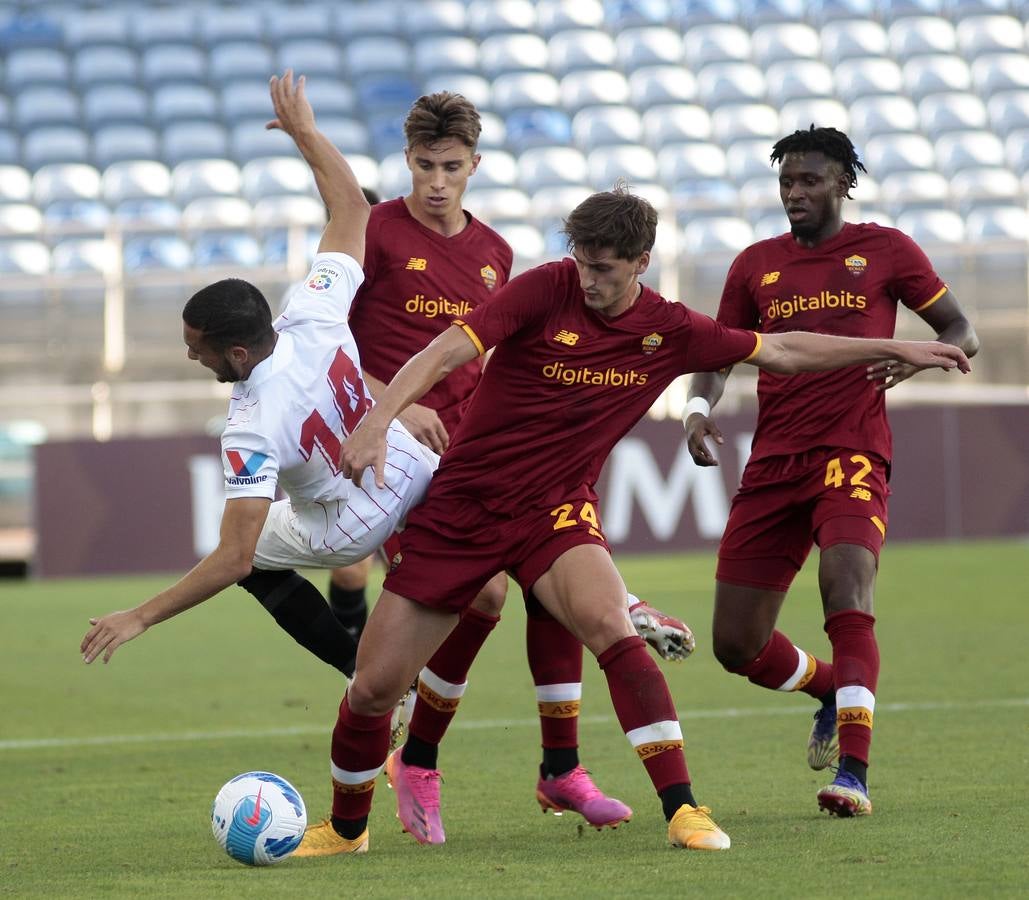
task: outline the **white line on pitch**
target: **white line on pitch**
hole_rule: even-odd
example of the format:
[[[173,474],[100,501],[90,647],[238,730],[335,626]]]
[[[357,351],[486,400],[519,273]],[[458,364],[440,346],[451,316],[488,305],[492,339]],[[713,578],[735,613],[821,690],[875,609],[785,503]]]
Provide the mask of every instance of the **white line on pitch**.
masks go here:
[[[301,725],[268,729],[239,729],[210,732],[183,732],[128,735],[107,735],[64,738],[35,738],[0,740],[0,751],[54,748],[68,748],[109,745],[207,741],[244,738],[251,739],[329,734],[331,721],[317,725]],[[1029,707],[1029,697],[984,699],[964,702],[941,701],[881,703],[876,705],[876,714],[891,713],[974,710],[985,708],[1014,708]],[[809,712],[811,707],[795,704],[788,706],[776,706],[693,710],[679,713],[681,720],[747,718],[783,715],[795,715]],[[458,730],[485,730],[538,726],[538,718],[461,720],[456,718],[450,728]],[[614,715],[580,716],[580,724],[606,724],[614,721]]]

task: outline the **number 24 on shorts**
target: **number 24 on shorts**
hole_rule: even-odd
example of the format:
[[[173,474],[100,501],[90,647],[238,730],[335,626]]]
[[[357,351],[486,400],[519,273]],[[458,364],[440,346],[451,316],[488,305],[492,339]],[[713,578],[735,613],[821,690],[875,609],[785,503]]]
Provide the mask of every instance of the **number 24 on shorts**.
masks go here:
[[[588,525],[590,535],[596,537],[603,538],[597,513],[593,504],[587,501],[582,504],[578,513],[578,518],[573,518],[574,505],[569,502],[551,510],[550,515],[556,519],[552,529],[556,531],[580,525],[580,521]]]

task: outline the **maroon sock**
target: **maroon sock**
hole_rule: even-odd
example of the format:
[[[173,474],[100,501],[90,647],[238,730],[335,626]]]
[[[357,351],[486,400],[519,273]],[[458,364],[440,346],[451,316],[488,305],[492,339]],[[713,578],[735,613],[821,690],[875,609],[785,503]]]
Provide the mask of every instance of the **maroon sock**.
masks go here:
[[[476,656],[491,632],[499,621],[499,617],[487,615],[471,607],[463,614],[450,634],[424,668],[418,680],[418,696],[409,727],[410,733],[427,743],[438,745],[449,727],[467,685],[467,675]]]
[[[598,656],[598,663],[606,675],[613,704],[621,727],[642,761],[658,793],[671,785],[690,783],[683,747],[682,733],[672,699],[663,675],[648,653],[643,639],[637,635],[621,639]]]
[[[777,691],[801,691],[821,700],[833,687],[833,666],[796,647],[782,632],[774,631],[768,642],[754,659],[742,667],[728,670],[746,677],[754,684]]]
[[[541,740],[544,750],[578,748],[578,719],[580,710],[582,671],[582,645],[578,639],[553,618],[545,615],[528,615],[526,629],[527,658],[535,686],[541,730]]]
[[[391,713],[380,716],[364,716],[352,713],[346,695],[340,706],[337,722],[332,734],[331,749],[331,762],[333,793],[332,814],[335,819],[354,820],[366,818],[370,812],[376,776],[383,770],[389,747]]]
[[[826,619],[825,628],[833,648],[833,666],[836,689],[837,719],[839,732],[840,756],[853,758],[867,765],[872,734],[875,694],[880,666],[879,653],[874,633],[874,616],[857,610],[846,610],[830,614]]]

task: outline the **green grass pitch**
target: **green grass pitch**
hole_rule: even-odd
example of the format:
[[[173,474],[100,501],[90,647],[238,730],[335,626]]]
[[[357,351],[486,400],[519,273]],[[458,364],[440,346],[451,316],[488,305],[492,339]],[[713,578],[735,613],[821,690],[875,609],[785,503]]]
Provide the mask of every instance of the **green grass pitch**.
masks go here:
[[[632,591],[693,623],[699,649],[686,664],[662,664],[681,715],[697,794],[734,841],[727,854],[694,853],[669,849],[658,801],[614,718],[602,676],[586,656],[581,757],[603,789],[634,806],[634,821],[614,831],[583,830],[576,815],[542,816],[533,796],[539,741],[532,684],[524,659],[524,611],[513,589],[504,618],[471,673],[470,686],[441,754],[446,846],[423,848],[399,830],[391,794],[380,779],[371,821],[371,852],[363,858],[291,859],[273,868],[249,869],[228,859],[210,835],[209,806],[220,785],[239,772],[263,768],[286,776],[301,790],[313,821],[328,811],[328,741],[343,686],[336,674],[293,644],[247,594],[236,588],[121,648],[110,665],[84,666],[76,650],[90,615],[135,605],[168,580],[131,578],[0,584],[0,823],[0,895],[22,897],[536,897],[826,897],[1024,897],[1029,808],[1029,545],[1016,541],[887,547],[877,594],[878,634],[883,662],[870,776],[875,814],[868,819],[836,820],[818,813],[814,795],[828,778],[805,767],[804,750],[813,707],[808,698],[763,691],[723,672],[710,654],[709,628],[714,560],[712,554],[618,559]],[[798,645],[826,654],[812,561],[798,579],[784,610],[780,626]]]

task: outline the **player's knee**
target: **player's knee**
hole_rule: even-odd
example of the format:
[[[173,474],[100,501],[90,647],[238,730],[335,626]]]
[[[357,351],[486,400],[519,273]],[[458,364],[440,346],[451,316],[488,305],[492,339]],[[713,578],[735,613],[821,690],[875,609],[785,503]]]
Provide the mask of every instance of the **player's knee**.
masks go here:
[[[743,635],[727,634],[721,634],[717,632],[713,635],[712,646],[713,652],[717,660],[727,671],[735,672],[742,668],[755,659],[760,651],[760,647],[754,648],[750,642]]]
[[[352,712],[364,716],[380,716],[391,712],[399,701],[404,692],[404,688],[395,686],[388,679],[384,679],[372,672],[357,672],[347,691],[348,704]]]
[[[486,615],[499,616],[505,603],[507,590],[507,577],[505,573],[493,578],[480,592],[472,603],[472,607]]]
[[[331,570],[330,576],[331,584],[343,590],[358,590],[366,587],[368,580],[368,567],[362,563],[358,563],[351,566],[342,567]]]

